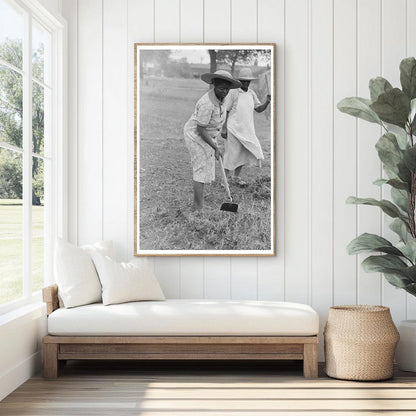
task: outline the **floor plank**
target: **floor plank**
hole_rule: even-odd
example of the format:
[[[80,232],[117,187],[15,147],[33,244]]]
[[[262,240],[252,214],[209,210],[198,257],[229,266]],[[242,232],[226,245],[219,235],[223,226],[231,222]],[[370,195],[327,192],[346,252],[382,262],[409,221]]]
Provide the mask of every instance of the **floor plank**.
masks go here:
[[[69,362],[57,380],[45,380],[39,375],[30,379],[0,403],[0,415],[9,416],[107,416],[111,415],[124,416],[140,415],[145,416],[255,416],[286,415],[313,416],[322,415],[327,416],[416,415],[416,373],[406,373],[396,370],[394,379],[378,382],[360,382],[329,379],[324,372],[324,367],[320,365],[318,379],[307,380],[302,377],[302,363],[231,363],[215,362],[211,363],[151,362],[98,362]]]

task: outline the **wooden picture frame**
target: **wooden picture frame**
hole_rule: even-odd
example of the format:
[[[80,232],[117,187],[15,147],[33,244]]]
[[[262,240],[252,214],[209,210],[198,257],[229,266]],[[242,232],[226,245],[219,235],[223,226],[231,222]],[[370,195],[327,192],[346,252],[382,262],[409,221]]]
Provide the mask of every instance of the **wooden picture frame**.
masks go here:
[[[276,252],[276,200],[275,79],[275,44],[149,44],[135,43],[134,51],[134,256],[274,256]],[[235,82],[225,98],[218,98],[217,89],[208,84],[215,76],[201,77],[219,70],[228,72],[235,79],[240,77],[242,81],[252,79],[248,91],[237,87]],[[204,143],[198,135],[197,152],[193,148],[200,123],[198,116],[211,114],[211,120],[206,128],[220,150],[216,154],[211,144]],[[219,152],[223,154],[224,166],[229,168],[227,181],[232,199],[229,198],[218,157]],[[238,208],[236,213],[222,209],[224,203],[233,203]],[[198,204],[198,191],[202,187],[203,209]],[[223,119],[227,118],[227,128],[221,128]],[[236,164],[243,164],[241,171],[232,167]],[[249,163],[263,164],[260,168]],[[204,177],[201,181],[201,162]],[[221,123],[214,118],[221,117]]]

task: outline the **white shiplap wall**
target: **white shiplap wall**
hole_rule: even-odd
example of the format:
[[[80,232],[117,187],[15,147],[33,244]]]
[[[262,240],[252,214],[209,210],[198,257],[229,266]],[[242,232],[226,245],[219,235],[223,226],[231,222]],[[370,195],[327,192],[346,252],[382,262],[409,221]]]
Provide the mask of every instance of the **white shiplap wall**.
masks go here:
[[[278,185],[277,228],[278,255],[274,258],[157,258],[152,261],[167,297],[207,298],[274,299],[309,303],[320,313],[322,325],[326,319],[328,307],[334,304],[381,303],[390,306],[395,320],[416,317],[416,301],[385,283],[378,274],[370,275],[360,271],[359,259],[346,254],[345,245],[360,232],[386,232],[381,214],[374,208],[345,205],[347,195],[381,196],[381,191],[370,183],[380,175],[380,167],[374,147],[380,131],[376,126],[360,122],[337,111],[335,105],[342,97],[356,95],[368,96],[367,85],[369,78],[382,74],[398,86],[399,81],[398,64],[403,57],[416,54],[416,29],[411,18],[416,12],[416,0],[120,0],[62,0],[62,10],[69,23],[70,83],[70,142],[69,146],[70,184],[70,238],[79,245],[101,239],[114,239],[119,259],[130,259],[133,252],[133,42],[272,42],[277,44],[277,181]]]

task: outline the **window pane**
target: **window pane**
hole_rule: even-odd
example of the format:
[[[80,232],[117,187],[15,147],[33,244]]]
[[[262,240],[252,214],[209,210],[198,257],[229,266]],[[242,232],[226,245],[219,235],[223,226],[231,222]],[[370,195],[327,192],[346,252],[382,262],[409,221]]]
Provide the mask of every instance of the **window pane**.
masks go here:
[[[21,148],[23,139],[23,128],[22,123],[23,113],[22,90],[22,76],[18,73],[4,66],[0,65],[0,142],[3,141],[14,145]]]
[[[22,195],[22,158],[21,154],[1,148],[0,149],[0,304],[16,299],[22,296],[23,292],[22,284],[23,276],[23,218]]]
[[[0,31],[0,58],[10,64],[22,70],[22,65],[23,61],[22,56],[22,51],[24,28],[24,20],[23,13],[14,8],[11,1],[0,0],[0,14],[1,18]]]
[[[32,105],[32,149],[33,153],[44,155],[44,142],[45,120],[45,99],[44,88],[33,81],[32,86],[32,98],[33,96]]]
[[[42,159],[34,157],[33,159],[32,172],[32,291],[38,291],[43,287],[44,277],[44,162]]]
[[[51,37],[49,32],[44,29],[33,19],[32,30],[32,64],[33,78],[43,82],[48,85],[50,85],[50,58]]]

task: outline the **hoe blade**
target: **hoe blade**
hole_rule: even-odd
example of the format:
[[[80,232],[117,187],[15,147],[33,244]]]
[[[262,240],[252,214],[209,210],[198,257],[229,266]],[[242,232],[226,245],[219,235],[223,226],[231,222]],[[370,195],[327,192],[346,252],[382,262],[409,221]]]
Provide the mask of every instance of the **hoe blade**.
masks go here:
[[[238,209],[238,204],[234,203],[229,203],[227,202],[222,204],[220,210],[224,211],[228,211],[231,212],[236,213]]]

